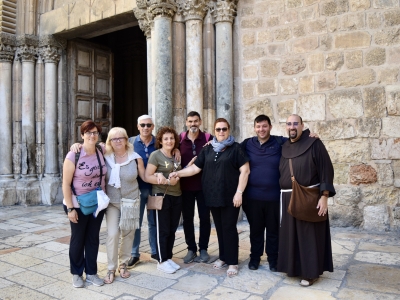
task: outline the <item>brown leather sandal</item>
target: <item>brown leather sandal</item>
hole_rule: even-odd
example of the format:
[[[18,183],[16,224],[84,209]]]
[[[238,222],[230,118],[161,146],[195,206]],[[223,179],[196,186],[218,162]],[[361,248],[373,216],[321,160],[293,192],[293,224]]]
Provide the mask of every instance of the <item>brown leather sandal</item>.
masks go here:
[[[125,263],[119,266],[118,270],[122,279],[123,278],[125,279],[130,277],[131,275],[131,274],[128,270],[127,272],[127,267]]]
[[[103,281],[104,281],[105,284],[109,284],[113,283],[113,282],[115,278],[115,272],[117,271],[113,270],[108,270],[107,274]]]

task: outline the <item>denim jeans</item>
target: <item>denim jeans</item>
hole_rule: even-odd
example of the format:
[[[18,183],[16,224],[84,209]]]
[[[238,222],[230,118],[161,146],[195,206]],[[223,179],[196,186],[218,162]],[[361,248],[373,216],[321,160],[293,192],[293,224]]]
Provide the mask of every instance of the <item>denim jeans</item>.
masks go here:
[[[141,229],[143,218],[144,210],[147,203],[147,198],[151,191],[150,189],[140,189],[140,196],[141,200],[140,207],[140,227],[136,230],[133,242],[132,251],[132,257],[140,257],[139,249],[141,238]],[[148,235],[149,243],[151,250],[151,254],[153,255],[157,254],[157,234],[155,220],[151,210],[147,210],[148,228]]]

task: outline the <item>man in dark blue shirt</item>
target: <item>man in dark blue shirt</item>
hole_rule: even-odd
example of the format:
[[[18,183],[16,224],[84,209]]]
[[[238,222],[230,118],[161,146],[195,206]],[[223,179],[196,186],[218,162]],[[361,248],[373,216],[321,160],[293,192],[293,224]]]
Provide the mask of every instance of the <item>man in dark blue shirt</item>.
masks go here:
[[[242,149],[246,152],[250,159],[250,173],[246,189],[243,196],[243,208],[246,214],[250,227],[250,235],[251,251],[249,265],[249,269],[254,270],[258,269],[260,263],[260,259],[264,251],[264,232],[266,229],[266,237],[265,250],[271,271],[275,272],[278,258],[280,201],[279,168],[279,164],[281,156],[281,145],[288,139],[281,136],[271,136],[270,132],[272,128],[271,122],[269,117],[265,115],[258,115],[254,121],[254,129],[257,136],[247,139],[242,142]]]
[[[152,130],[154,129],[154,124],[150,115],[143,115],[138,118],[137,128],[138,128],[140,134],[135,137],[129,138],[129,142],[133,144],[135,152],[139,154],[143,159],[144,167],[146,168],[150,154],[155,150],[155,138],[152,134]],[[139,249],[141,238],[141,229],[144,211],[147,201],[148,195],[151,193],[152,185],[143,181],[140,177],[137,178],[139,186],[141,203],[140,204],[140,227],[136,229],[132,248],[131,257],[128,263],[128,268],[134,267],[139,261],[140,254]],[[157,253],[157,245],[156,241],[157,237],[155,222],[153,214],[148,211],[147,215],[148,223],[148,231],[149,243],[151,250],[151,256],[155,257]]]

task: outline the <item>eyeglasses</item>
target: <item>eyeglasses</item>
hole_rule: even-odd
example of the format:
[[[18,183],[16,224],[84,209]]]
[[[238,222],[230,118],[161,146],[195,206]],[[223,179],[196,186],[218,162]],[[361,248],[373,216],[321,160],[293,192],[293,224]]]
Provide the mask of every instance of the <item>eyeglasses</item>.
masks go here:
[[[139,124],[143,129],[146,125],[148,129],[149,128],[154,124],[149,123],[142,123],[140,124]]]
[[[292,122],[294,123],[290,122],[287,122],[286,125],[289,126],[293,126],[291,125],[296,126],[300,125],[299,124],[299,122]]]
[[[125,137],[119,137],[117,138],[113,138],[109,140],[112,142],[121,142],[121,140],[125,140],[127,138]]]
[[[222,130],[224,132],[225,132],[229,129],[226,127],[222,127],[224,128],[215,128],[215,129],[216,132],[220,132]]]
[[[98,136],[99,134],[99,132],[95,131],[93,132],[85,132],[84,134],[88,136]]]

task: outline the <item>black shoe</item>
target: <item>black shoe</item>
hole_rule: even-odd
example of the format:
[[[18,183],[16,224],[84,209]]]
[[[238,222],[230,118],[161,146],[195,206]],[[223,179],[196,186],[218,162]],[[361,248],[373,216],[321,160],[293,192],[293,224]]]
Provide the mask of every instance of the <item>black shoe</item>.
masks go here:
[[[254,260],[250,260],[250,262],[248,264],[248,268],[251,270],[257,270],[259,266],[260,262],[261,261]]]
[[[275,264],[270,264],[269,267],[270,271],[273,272],[277,272],[277,265]]]
[[[152,253],[151,258],[158,261],[158,257],[157,254],[153,254]]]
[[[138,264],[140,260],[139,261],[139,257],[131,257],[128,262],[127,266],[128,268],[132,268],[137,264]]]

